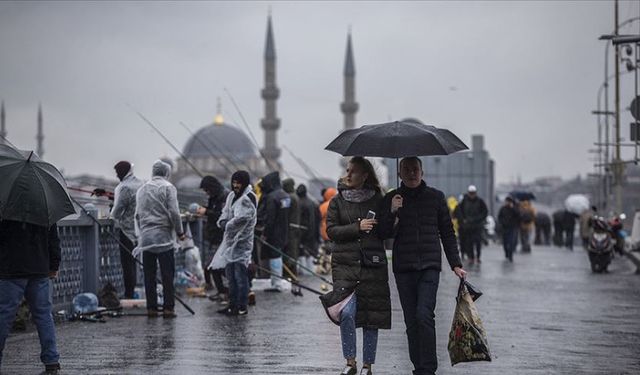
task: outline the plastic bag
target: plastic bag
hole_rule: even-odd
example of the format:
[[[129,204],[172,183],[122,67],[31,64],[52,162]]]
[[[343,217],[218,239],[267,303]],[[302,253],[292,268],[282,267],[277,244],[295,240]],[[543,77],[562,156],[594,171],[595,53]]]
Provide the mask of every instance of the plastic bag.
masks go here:
[[[82,293],[75,296],[72,301],[73,309],[74,313],[79,314],[89,313],[90,312],[94,312],[98,310],[98,299],[96,295],[92,293]]]
[[[472,297],[467,288],[465,282],[461,280],[457,298],[456,299],[457,303],[449,337],[448,349],[452,365],[462,362],[483,361],[491,361],[491,357],[486,334],[481,320]]]

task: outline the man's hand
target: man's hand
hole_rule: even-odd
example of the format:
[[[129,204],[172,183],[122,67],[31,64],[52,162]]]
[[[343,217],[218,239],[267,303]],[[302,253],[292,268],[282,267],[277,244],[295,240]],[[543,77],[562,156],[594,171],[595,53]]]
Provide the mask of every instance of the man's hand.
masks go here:
[[[178,238],[182,241],[183,241],[187,238],[185,234],[183,233],[182,233],[178,235]]]
[[[375,224],[377,224],[377,220],[375,219],[362,219],[359,226],[361,231],[368,232],[372,230]]]
[[[49,279],[53,279],[57,278],[58,274],[58,271],[49,271],[48,275]]]
[[[204,207],[198,207],[196,211],[196,214],[199,215],[204,216],[206,213],[207,209]]]
[[[401,195],[397,194],[393,196],[391,202],[391,211],[392,213],[396,213],[397,212],[399,208],[403,207],[403,199]]]
[[[456,275],[458,277],[461,279],[465,279],[466,277],[467,272],[461,267],[455,267],[453,270],[453,271]]]

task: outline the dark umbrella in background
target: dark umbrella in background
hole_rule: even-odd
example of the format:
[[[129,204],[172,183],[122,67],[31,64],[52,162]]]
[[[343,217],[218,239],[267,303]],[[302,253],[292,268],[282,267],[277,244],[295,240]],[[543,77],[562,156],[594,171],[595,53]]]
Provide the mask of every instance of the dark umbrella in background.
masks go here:
[[[360,128],[345,130],[324,149],[336,152],[344,156],[365,156],[395,158],[397,163],[399,158],[413,156],[446,155],[459,151],[469,149],[458,137],[448,130],[429,125],[425,125],[413,120],[405,120],[373,125],[365,125]]]
[[[535,200],[536,198],[534,194],[532,192],[528,191],[520,191],[514,190],[509,193],[510,196],[519,201],[528,201]]]
[[[60,172],[52,165],[43,161],[32,151],[22,151],[6,145],[0,145],[0,191],[0,219],[19,221],[49,227],[62,218],[76,212],[66,189],[66,183]]]

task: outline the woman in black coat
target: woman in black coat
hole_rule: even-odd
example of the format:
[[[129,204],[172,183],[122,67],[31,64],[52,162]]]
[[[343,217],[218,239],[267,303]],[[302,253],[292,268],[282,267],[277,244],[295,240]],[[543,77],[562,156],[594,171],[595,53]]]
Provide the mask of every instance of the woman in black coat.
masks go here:
[[[338,186],[339,194],[332,199],[329,205],[327,217],[327,234],[335,244],[332,256],[332,265],[333,291],[320,298],[333,322],[340,325],[343,354],[348,364],[340,374],[355,375],[357,372],[356,359],[356,327],[363,327],[363,357],[364,366],[360,375],[372,375],[371,366],[375,361],[378,329],[391,329],[391,310],[386,253],[376,227],[377,221],[373,218],[368,218],[368,211],[377,212],[382,199],[381,190],[373,167],[369,161],[361,157],[354,157],[349,161],[346,175]]]

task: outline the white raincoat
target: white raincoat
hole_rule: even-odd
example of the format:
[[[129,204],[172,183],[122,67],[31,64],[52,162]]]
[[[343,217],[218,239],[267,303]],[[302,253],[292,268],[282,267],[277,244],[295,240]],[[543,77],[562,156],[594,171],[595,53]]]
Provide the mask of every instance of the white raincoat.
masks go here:
[[[143,181],[134,176],[132,171],[130,171],[115,188],[114,197],[114,203],[111,211],[111,215],[116,227],[120,229],[129,239],[132,243],[136,243],[137,239],[135,231],[134,215],[136,208],[136,194],[138,189],[143,185]]]
[[[235,262],[242,262],[246,266],[250,263],[254,240],[254,231],[257,217],[256,202],[256,198],[251,185],[248,185],[245,189],[240,198],[233,202],[235,195],[233,192],[229,193],[221,215],[217,223],[220,228],[224,228],[224,233],[222,242],[218,248],[208,268],[211,269],[223,269],[228,263]]]
[[[160,253],[178,248],[175,235],[183,233],[183,229],[178,204],[176,188],[167,180],[169,176],[171,168],[168,164],[158,160],[153,165],[152,180],[144,184],[138,191],[136,195],[137,204],[135,214],[136,233],[138,237],[138,245],[134,251],[136,255],[143,251],[149,251],[155,253]]]

